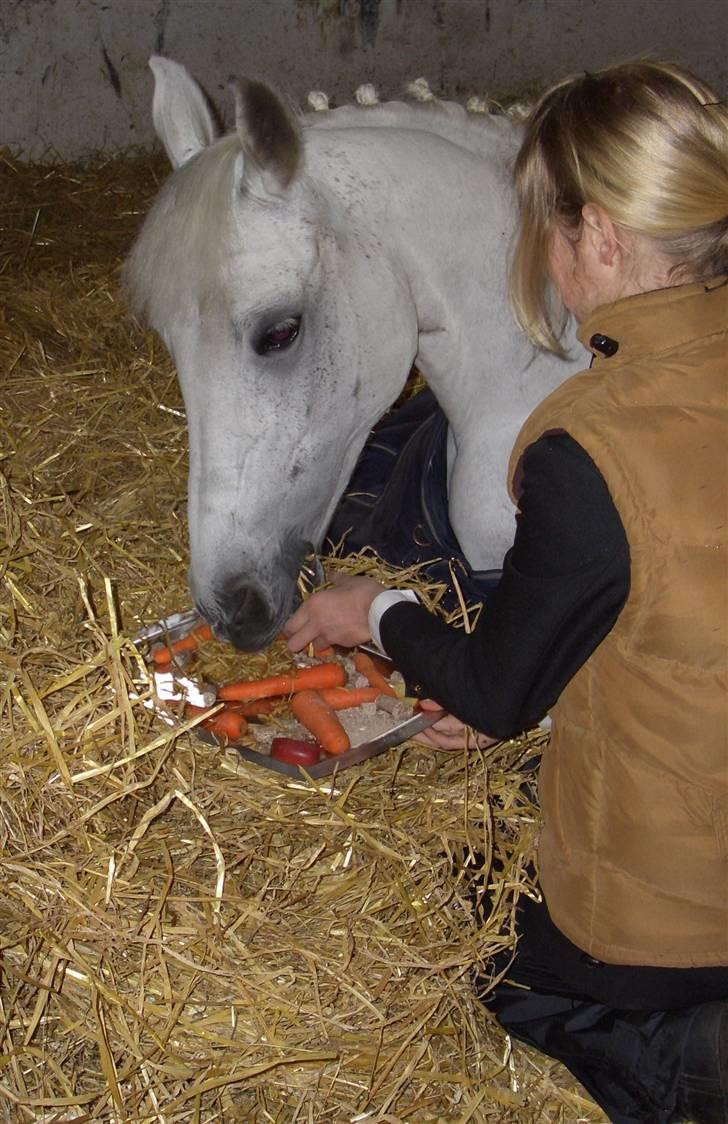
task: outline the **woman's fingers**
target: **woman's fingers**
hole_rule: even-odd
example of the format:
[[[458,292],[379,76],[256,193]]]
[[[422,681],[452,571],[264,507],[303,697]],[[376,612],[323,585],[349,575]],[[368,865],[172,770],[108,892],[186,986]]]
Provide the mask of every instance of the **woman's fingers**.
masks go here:
[[[303,649],[311,642],[320,647],[335,645],[353,647],[370,639],[368,616],[371,603],[384,587],[370,578],[350,576],[342,579],[332,588],[315,592],[302,603],[283,628],[290,649],[295,652]]]
[[[497,739],[491,738],[487,735],[476,732],[452,715],[447,714],[439,721],[418,735],[418,740],[424,740],[439,748],[453,751],[465,748],[485,748],[496,743]],[[420,709],[425,710],[440,709],[440,704],[430,699],[420,700]]]

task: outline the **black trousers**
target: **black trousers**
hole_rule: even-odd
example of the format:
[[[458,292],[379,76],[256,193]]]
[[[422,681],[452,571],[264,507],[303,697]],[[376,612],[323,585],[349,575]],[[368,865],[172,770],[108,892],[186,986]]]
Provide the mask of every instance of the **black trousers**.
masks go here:
[[[694,1012],[691,1008],[671,1029],[669,1048],[650,1048],[666,1017],[664,1012],[620,1012],[601,1004],[518,988],[501,983],[487,1004],[508,1033],[563,1063],[588,1091],[614,1124],[670,1124],[684,1119],[678,1108],[678,1082],[682,1073],[676,1061],[688,1036]]]
[[[570,942],[551,921],[545,904],[522,897],[518,915],[519,944],[506,978],[481,998],[487,1007],[511,1035],[565,1064],[615,1124],[671,1124],[686,1119],[680,1107],[686,1081],[690,1084],[692,1066],[698,1088],[703,1081],[701,1048],[691,1057],[692,1030],[703,1009],[719,1000],[728,1001],[728,968],[698,968],[678,969],[608,965],[589,957]],[[718,1091],[711,1121],[728,1120],[728,1103],[721,1109]],[[505,966],[502,961],[494,963],[494,976]]]

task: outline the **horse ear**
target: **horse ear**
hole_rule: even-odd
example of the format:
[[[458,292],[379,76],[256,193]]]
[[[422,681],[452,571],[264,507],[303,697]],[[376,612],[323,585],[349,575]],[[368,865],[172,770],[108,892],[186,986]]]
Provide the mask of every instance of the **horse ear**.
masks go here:
[[[258,81],[232,79],[231,84],[235,94],[236,127],[242,146],[244,155],[251,160],[262,179],[264,187],[269,193],[280,195],[284,193],[296,175],[301,165],[303,150],[299,126],[295,118],[289,114],[278,97],[269,87]]]
[[[172,164],[176,169],[216,139],[218,132],[215,120],[204,93],[182,65],[159,55],[153,55],[149,61],[155,82],[152,113],[156,132],[163,145]]]

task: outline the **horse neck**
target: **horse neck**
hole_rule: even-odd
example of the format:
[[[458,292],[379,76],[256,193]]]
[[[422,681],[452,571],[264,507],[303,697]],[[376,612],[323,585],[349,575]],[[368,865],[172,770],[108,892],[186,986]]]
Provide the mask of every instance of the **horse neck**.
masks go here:
[[[337,196],[348,219],[367,231],[378,252],[386,254],[406,281],[416,309],[420,332],[417,362],[449,418],[456,436],[469,424],[475,399],[483,392],[484,353],[493,356],[498,378],[491,391],[498,398],[501,373],[527,362],[526,349],[507,308],[506,291],[507,253],[513,221],[510,163],[518,144],[518,130],[509,122],[485,122],[481,129],[459,117],[454,123],[439,116],[436,130],[430,128],[406,129],[391,123],[380,128],[322,129],[312,147],[322,154],[320,165],[330,192]],[[487,340],[473,327],[487,320],[490,334]],[[469,134],[468,145],[458,143],[465,131]]]

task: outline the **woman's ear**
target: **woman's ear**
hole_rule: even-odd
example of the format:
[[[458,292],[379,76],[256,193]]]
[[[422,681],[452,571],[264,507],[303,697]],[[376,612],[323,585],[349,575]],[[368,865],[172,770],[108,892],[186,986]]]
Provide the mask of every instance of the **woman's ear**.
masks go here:
[[[625,248],[618,235],[616,226],[608,214],[600,205],[589,202],[582,207],[582,217],[583,223],[582,234],[590,243],[592,252],[596,257],[600,265],[610,268],[621,263]]]

